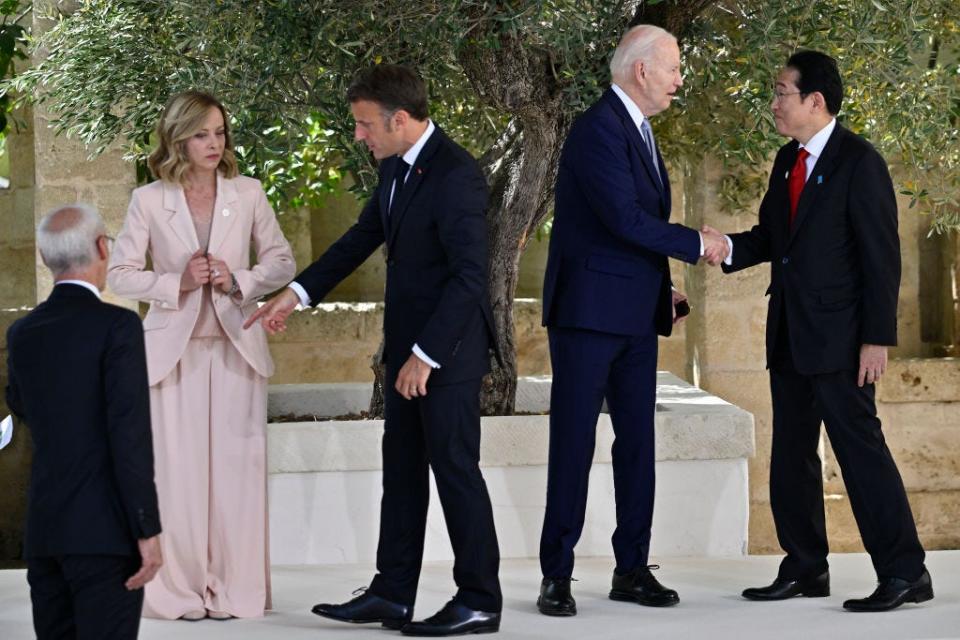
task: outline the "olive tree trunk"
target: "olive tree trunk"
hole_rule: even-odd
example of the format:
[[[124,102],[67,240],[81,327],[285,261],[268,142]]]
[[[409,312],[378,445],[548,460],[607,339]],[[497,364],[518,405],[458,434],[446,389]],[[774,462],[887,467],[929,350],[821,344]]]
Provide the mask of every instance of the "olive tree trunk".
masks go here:
[[[479,159],[491,189],[487,214],[489,250],[489,293],[502,363],[492,362],[492,371],[484,379],[481,394],[481,410],[484,415],[510,415],[514,410],[517,381],[517,369],[513,311],[514,296],[519,274],[519,261],[528,241],[550,212],[553,188],[563,142],[575,115],[563,104],[564,94],[550,51],[524,42],[522,32],[506,31],[497,34],[498,48],[487,46],[483,34],[478,34],[460,50],[458,60],[481,101],[511,115],[510,123],[493,147]],[[677,0],[653,5],[625,3],[624,25],[644,22],[661,25],[679,36],[706,7],[715,4],[714,0]],[[383,413],[383,370],[377,353],[372,364],[376,378],[370,412],[377,416]],[[487,21],[487,29],[496,29],[495,21]]]

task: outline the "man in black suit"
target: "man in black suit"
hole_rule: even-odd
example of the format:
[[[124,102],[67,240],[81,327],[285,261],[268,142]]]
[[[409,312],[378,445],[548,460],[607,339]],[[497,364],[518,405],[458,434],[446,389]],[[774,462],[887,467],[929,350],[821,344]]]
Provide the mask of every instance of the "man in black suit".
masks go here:
[[[888,346],[896,344],[896,314],[900,276],[900,258],[895,194],[885,161],[869,143],[836,122],[842,99],[842,84],[835,60],[819,52],[801,51],[791,57],[777,79],[772,109],[778,132],[793,139],[777,153],[756,227],[730,236],[732,251],[722,268],[729,273],[769,261],[772,265],[767,330],[767,355],[773,404],[770,498],[779,541],[786,553],[775,581],[769,586],[744,590],[743,597],[754,600],[779,600],[799,595],[817,597],[829,595],[828,553],[823,504],[822,470],[817,448],[823,421],[839,463],[862,538],[880,581],[874,593],[866,598],[845,601],[844,608],[855,611],[880,611],[933,598],[930,579],[901,477],[886,445],[876,413],[874,385],[886,368]]]
[[[354,623],[378,622],[409,635],[443,635],[498,631],[502,599],[498,578],[499,554],[490,501],[479,467],[480,420],[479,395],[481,378],[489,370],[489,347],[495,343],[487,290],[486,182],[476,161],[429,120],[425,85],[415,73],[401,66],[379,65],[359,74],[348,91],[357,140],[363,140],[380,164],[378,186],[355,223],[328,251],[298,276],[290,287],[250,317],[247,326],[259,319],[270,334],[285,329],[285,319],[298,303],[315,304],[385,242],[387,253],[383,355],[386,367],[383,455],[383,492],[376,576],[364,594],[342,605],[319,604],[312,610],[321,616]],[[453,575],[459,591],[437,614],[421,622],[410,622],[421,567],[429,494],[428,467],[433,470],[455,557]]]
[[[146,364],[141,321],[134,312],[101,302],[99,290],[104,286],[110,242],[98,213],[88,205],[71,205],[54,210],[41,221],[36,237],[41,256],[54,275],[56,285],[48,299],[10,327],[7,334],[9,379],[6,395],[8,407],[29,426],[34,444],[25,543],[35,631],[39,639],[94,638],[128,639],[137,637],[145,585],[161,566],[160,525],[154,479]]]

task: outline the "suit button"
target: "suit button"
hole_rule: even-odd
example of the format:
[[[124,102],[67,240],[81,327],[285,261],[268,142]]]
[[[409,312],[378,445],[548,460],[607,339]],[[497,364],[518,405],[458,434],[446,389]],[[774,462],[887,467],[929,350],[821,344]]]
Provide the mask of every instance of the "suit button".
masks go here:
[[[789,263],[789,258],[787,257],[783,257],[782,260],[782,264],[786,265],[787,264]]]

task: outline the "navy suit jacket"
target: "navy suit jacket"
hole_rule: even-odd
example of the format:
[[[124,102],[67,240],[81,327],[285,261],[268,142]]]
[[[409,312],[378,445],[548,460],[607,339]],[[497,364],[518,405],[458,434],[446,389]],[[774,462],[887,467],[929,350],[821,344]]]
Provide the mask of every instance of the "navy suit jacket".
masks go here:
[[[389,373],[396,374],[411,355],[414,343],[442,367],[431,373],[430,385],[448,384],[481,377],[490,370],[489,347],[496,344],[487,284],[488,257],[486,220],[487,184],[475,159],[437,127],[422,149],[392,210],[388,206],[398,156],[385,159],[379,166],[380,181],[355,224],[318,259],[295,278],[316,304],[385,242],[387,253],[383,355]]]
[[[28,425],[34,442],[26,528],[25,552],[26,558],[67,555],[138,555],[136,540],[161,533],[155,485],[146,363],[142,324],[135,312],[101,302],[92,292],[77,284],[57,284],[48,299],[9,327],[7,337],[9,378],[6,393],[8,407]]]
[[[789,223],[788,175],[799,151],[796,140],[781,147],[774,162],[767,191],[761,203],[758,224],[748,231],[730,235],[733,242],[732,265],[723,267],[725,272],[738,271],[766,261],[772,263],[766,338],[768,367],[775,347],[781,318],[786,318],[792,359],[797,372],[808,375],[858,369],[861,344],[896,345],[897,336],[897,306],[901,268],[895,192],[885,161],[870,143],[837,124],[803,189],[792,230]]]
[[[574,123],[562,151],[555,189],[555,210],[543,293],[544,326],[586,329],[620,335],[643,335],[653,327],[662,335],[669,335],[672,328],[672,295],[667,255],[694,264],[700,257],[700,234],[682,225],[669,223],[671,196],[667,172],[659,152],[655,166],[641,135],[619,97],[610,89]]]

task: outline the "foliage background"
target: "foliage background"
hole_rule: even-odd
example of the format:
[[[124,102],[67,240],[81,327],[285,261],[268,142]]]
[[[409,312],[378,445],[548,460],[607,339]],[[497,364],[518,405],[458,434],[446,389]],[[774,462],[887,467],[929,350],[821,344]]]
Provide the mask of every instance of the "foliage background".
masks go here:
[[[385,60],[415,64],[429,82],[435,119],[480,156],[509,128],[510,114],[493,106],[465,76],[459,58],[465,46],[499,47],[504,34],[515,35],[548,66],[543,76],[556,83],[569,114],[577,114],[608,85],[607,60],[619,35],[635,11],[637,2],[549,0],[485,1],[475,0],[401,1],[269,0],[85,0],[35,44],[48,58],[13,82],[22,97],[45,101],[57,116],[57,129],[86,141],[96,153],[119,137],[131,158],[142,159],[149,149],[150,131],[168,94],[197,86],[220,94],[231,108],[245,170],[264,179],[278,208],[316,203],[349,172],[359,192],[369,191],[374,176],[369,155],[352,143],[352,124],[342,95],[356,69]],[[844,0],[772,3],[758,0],[723,0],[709,4],[682,35],[686,85],[678,105],[657,119],[658,139],[672,161],[695,161],[709,154],[721,158],[727,170],[721,189],[731,208],[747,206],[764,186],[764,159],[784,141],[774,132],[769,112],[770,84],[788,54],[798,48],[819,48],[839,58],[847,87],[843,116],[847,125],[871,139],[891,160],[902,164],[901,187],[912,194],[938,230],[959,225],[957,191],[960,184],[960,109],[959,4],[951,0]]]

